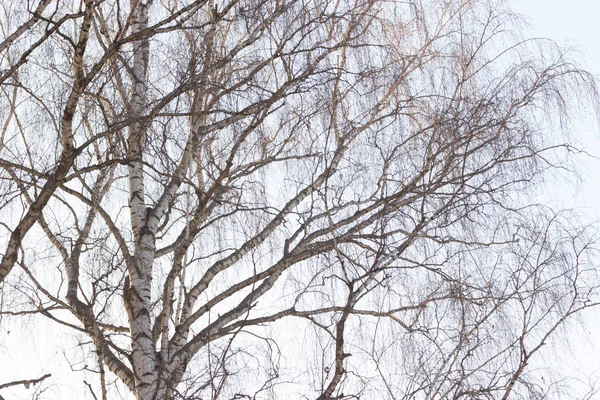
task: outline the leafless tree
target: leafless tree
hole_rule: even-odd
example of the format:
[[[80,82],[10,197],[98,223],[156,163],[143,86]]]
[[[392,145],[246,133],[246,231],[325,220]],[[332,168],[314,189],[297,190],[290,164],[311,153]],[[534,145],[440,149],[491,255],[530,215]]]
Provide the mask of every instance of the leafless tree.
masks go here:
[[[574,149],[551,130],[562,127],[579,103],[595,99],[594,79],[571,63],[553,43],[518,39],[519,20],[498,2],[487,0],[297,0],[49,0],[4,2],[0,11],[1,109],[0,165],[2,324],[28,317],[33,325],[46,318],[78,338],[84,366],[69,379],[85,381],[87,397],[98,399],[117,398],[126,389],[137,399],[252,399],[289,397],[312,399],[539,399],[552,396],[555,382],[539,376],[531,366],[548,341],[577,313],[599,301],[594,229],[578,224],[576,215],[535,204],[535,190],[549,170],[565,167],[563,156]]]

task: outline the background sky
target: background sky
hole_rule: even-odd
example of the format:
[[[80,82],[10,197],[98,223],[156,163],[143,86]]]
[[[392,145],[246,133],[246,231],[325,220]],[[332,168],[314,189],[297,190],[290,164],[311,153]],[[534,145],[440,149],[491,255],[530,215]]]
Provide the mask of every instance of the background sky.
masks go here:
[[[513,10],[524,15],[531,26],[523,34],[532,37],[546,37],[554,40],[561,46],[572,50],[571,56],[585,69],[592,73],[600,80],[600,0],[509,0]],[[572,137],[577,145],[590,155],[581,157],[580,179],[569,182],[551,182],[549,186],[552,195],[547,201],[567,208],[575,208],[584,212],[592,220],[600,220],[600,125],[588,111],[577,117],[573,122]],[[548,348],[543,359],[538,359],[541,368],[547,363],[554,366],[559,374],[568,374],[581,380],[581,387],[585,388],[590,383],[600,387],[600,308],[584,315],[580,321],[569,326],[570,332],[568,341],[561,341],[552,345],[561,346],[561,351],[570,350],[573,356],[572,360],[555,358]],[[49,343],[46,349],[33,349],[36,356],[29,360],[31,373],[28,377],[37,377],[43,375],[37,371],[56,370],[56,366],[50,364],[53,357],[61,357]],[[34,332],[51,342],[53,337],[45,336],[43,332]],[[67,388],[61,388],[74,397],[78,394],[69,392]],[[0,371],[5,372],[6,365],[0,365]],[[14,365],[23,365],[17,360],[13,360]],[[600,400],[600,393],[591,398]],[[39,345],[43,347],[44,340]],[[13,338],[18,342],[20,338]],[[28,370],[24,368],[20,372]]]
[[[596,0],[510,0],[511,7],[514,11],[523,15],[530,25],[524,35],[532,37],[544,37],[554,40],[562,47],[569,50],[571,58],[575,60],[579,66],[595,75],[600,81],[600,1]],[[575,187],[568,194],[562,184],[556,185],[557,196],[563,200],[565,207],[584,208],[586,213],[594,219],[600,219],[600,125],[590,110],[578,116],[573,122],[572,139],[590,155],[582,157],[581,181],[573,183]]]
[[[529,29],[525,32],[526,36],[543,37],[552,39],[565,48],[571,49],[571,55],[582,68],[592,73],[600,80],[600,0],[511,0],[510,3],[514,11],[525,15],[530,24]],[[590,155],[582,157],[581,179],[576,182],[557,183],[551,189],[555,194],[555,198],[549,200],[563,202],[563,207],[580,209],[593,221],[600,221],[600,125],[590,110],[581,114],[573,121],[572,140]],[[572,351],[573,360],[566,362],[562,360],[552,360],[551,354],[545,361],[553,361],[562,368],[563,372],[574,376],[582,380],[582,384],[587,384],[588,376],[591,383],[600,386],[600,308],[586,313],[580,322],[571,326],[574,333],[568,343],[562,342],[559,345]],[[596,393],[591,399],[600,399],[600,393]]]

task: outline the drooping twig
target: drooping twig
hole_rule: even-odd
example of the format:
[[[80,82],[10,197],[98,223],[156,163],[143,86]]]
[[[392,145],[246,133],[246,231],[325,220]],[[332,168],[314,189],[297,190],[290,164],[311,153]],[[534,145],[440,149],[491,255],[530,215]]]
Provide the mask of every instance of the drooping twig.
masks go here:
[[[35,385],[41,382],[51,376],[51,374],[46,374],[41,377],[36,379],[31,379],[15,381],[2,384],[0,384],[0,389],[3,389],[8,387],[15,386],[23,384],[25,388],[29,388],[31,385]]]

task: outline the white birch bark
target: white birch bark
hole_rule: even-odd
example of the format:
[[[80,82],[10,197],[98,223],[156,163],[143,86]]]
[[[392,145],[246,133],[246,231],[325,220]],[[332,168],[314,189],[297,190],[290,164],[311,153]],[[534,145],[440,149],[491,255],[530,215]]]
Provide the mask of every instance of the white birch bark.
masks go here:
[[[155,348],[152,336],[152,325],[150,311],[151,304],[152,270],[155,247],[155,223],[149,223],[145,197],[142,154],[144,142],[148,127],[143,117],[147,103],[149,48],[148,38],[133,42],[134,50],[132,72],[133,88],[130,105],[130,118],[135,121],[130,125],[128,141],[128,156],[131,161],[128,167],[130,218],[135,244],[135,251],[133,257],[133,264],[129,269],[129,278],[124,291],[124,300],[127,306],[131,337],[131,360],[135,381],[135,395],[138,400],[153,399],[158,381]],[[152,1],[132,1],[131,6],[133,20],[131,30],[132,36],[148,27],[149,10]]]
[[[27,233],[42,215],[42,211],[62,181],[70,170],[77,156],[77,151],[74,146],[72,123],[79,100],[85,87],[85,77],[83,67],[83,57],[87,47],[92,15],[92,1],[87,0],[84,16],[79,33],[79,39],[76,46],[72,64],[74,72],[74,78],[70,93],[62,113],[60,129],[60,138],[62,149],[57,165],[53,173],[47,180],[36,199],[32,202],[24,216],[13,230],[4,253],[0,262],[0,282],[4,281],[16,262],[21,243]],[[42,12],[48,4],[41,2],[37,11]],[[14,38],[11,34],[11,40],[15,40],[20,34],[18,29]],[[35,23],[34,19],[27,23]],[[5,46],[4,42],[0,47]],[[38,14],[33,18],[38,18]],[[5,44],[10,45],[10,41]]]
[[[0,52],[4,51],[16,41],[25,33],[30,29],[39,21],[42,14],[52,0],[41,0],[36,8],[32,13],[32,17],[24,23],[5,39],[4,41],[0,42]]]

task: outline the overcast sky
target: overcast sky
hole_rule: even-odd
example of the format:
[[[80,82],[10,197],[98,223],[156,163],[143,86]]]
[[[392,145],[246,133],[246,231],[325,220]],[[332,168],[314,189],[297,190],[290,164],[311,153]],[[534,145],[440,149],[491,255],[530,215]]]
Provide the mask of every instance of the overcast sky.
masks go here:
[[[561,45],[574,48],[576,57],[582,62],[582,67],[593,73],[600,79],[600,0],[510,0],[514,10],[527,16],[532,26],[526,36],[537,36],[551,38]],[[583,115],[574,127],[573,133],[575,140],[592,156],[583,160],[582,180],[574,186],[578,189],[564,194],[564,186],[559,185],[555,188],[557,195],[564,199],[564,206],[583,209],[591,216],[600,219],[600,130],[597,123],[589,116]],[[565,372],[572,372],[579,375],[600,376],[600,315],[600,311],[587,314],[576,336],[577,340],[569,344],[577,361],[573,364],[564,364]],[[45,362],[41,360],[30,360],[33,364]],[[4,368],[0,364],[0,371]]]
[[[525,15],[531,26],[527,35],[545,37],[555,40],[562,47],[572,49],[572,55],[582,67],[600,79],[600,24],[598,20],[600,13],[600,0],[511,0],[512,7],[515,11]],[[591,115],[582,115],[573,132],[573,139],[592,156],[599,158],[585,157],[585,167],[582,171],[582,181],[577,185],[577,189],[567,196],[572,202],[566,201],[565,207],[585,207],[587,212],[596,218],[600,219],[600,130],[599,125]]]
[[[546,37],[554,40],[563,47],[573,48],[575,57],[580,61],[582,67],[592,73],[600,80],[600,0],[511,0],[513,10],[526,15],[531,26],[528,35]],[[573,137],[592,157],[585,157],[581,180],[576,186],[577,190],[567,193],[560,193],[566,190],[559,185],[556,189],[557,194],[565,199],[565,206],[583,209],[591,218],[600,219],[600,125],[589,115],[582,115],[579,121],[574,124]],[[569,369],[573,368],[582,377],[586,375],[600,377],[600,313],[598,309],[587,313],[576,340],[570,343],[576,362]],[[592,398],[600,398],[600,394]]]

